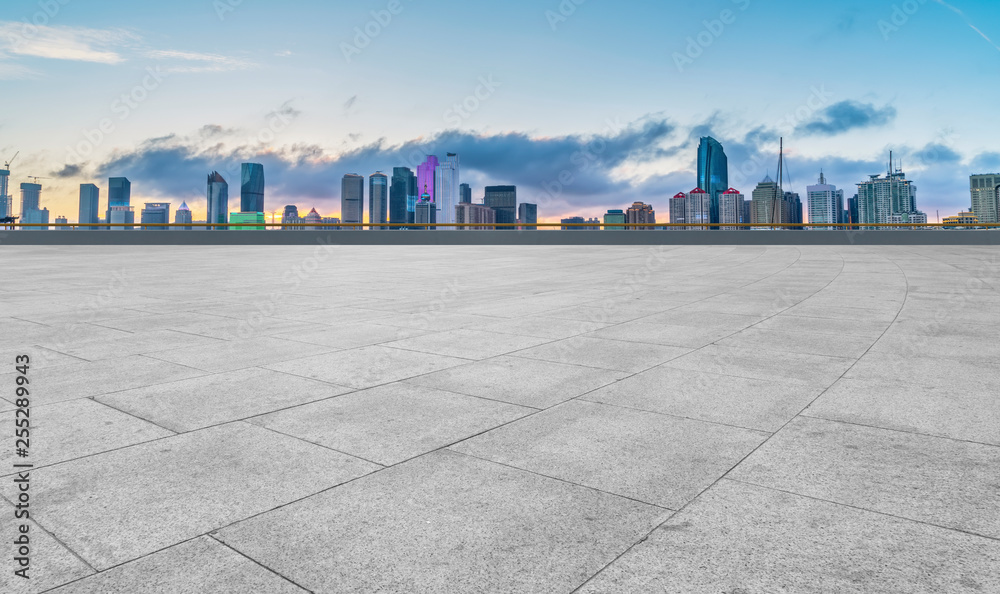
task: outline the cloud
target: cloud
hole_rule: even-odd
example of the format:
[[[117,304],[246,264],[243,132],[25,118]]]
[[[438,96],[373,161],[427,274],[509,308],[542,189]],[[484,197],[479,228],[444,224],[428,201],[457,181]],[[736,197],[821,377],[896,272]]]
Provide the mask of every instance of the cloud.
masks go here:
[[[983,152],[972,159],[971,165],[973,173],[989,173],[1000,172],[1000,152]]]
[[[135,34],[122,29],[97,29],[63,26],[36,26],[26,23],[0,21],[0,49],[12,55],[107,64],[118,64],[125,61],[125,57],[116,51],[118,47],[139,40]]]
[[[251,62],[217,54],[213,54],[171,50],[151,50],[146,52],[146,56],[153,59],[178,63],[164,68],[167,73],[193,73],[220,72],[249,69],[256,66]]]
[[[801,124],[795,129],[797,133],[808,135],[835,135],[852,130],[884,125],[895,119],[897,111],[894,107],[887,105],[877,109],[873,104],[866,104],[854,101],[843,101],[832,105],[821,111],[812,121]]]
[[[84,166],[76,164],[66,164],[61,170],[51,173],[51,176],[58,178],[68,178],[78,176],[82,171]]]
[[[957,164],[962,160],[962,156],[958,153],[944,144],[932,142],[928,144],[923,148],[913,153],[913,155],[921,164],[930,165]]]
[[[343,106],[345,111],[349,111],[355,104],[358,98],[358,95],[354,95],[345,102]]]

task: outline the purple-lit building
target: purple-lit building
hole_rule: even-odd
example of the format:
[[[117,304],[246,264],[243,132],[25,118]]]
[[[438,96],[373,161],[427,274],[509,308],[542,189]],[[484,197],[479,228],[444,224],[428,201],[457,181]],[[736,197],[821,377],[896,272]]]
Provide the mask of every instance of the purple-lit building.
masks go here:
[[[430,202],[437,202],[435,182],[435,176],[439,163],[438,158],[433,155],[429,155],[426,161],[418,166],[417,173],[418,191],[422,193],[426,190],[430,197]]]

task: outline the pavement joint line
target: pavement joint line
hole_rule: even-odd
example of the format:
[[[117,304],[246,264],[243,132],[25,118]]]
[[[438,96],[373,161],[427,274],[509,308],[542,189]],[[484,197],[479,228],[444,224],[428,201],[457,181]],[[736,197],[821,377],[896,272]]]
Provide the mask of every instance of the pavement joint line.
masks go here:
[[[411,380],[438,372],[431,372],[431,373],[401,380],[388,384],[382,384],[382,386],[387,386],[397,384],[442,392],[459,396],[468,397],[495,403],[524,408],[540,412],[552,407],[541,408],[534,406],[516,403],[489,397],[461,392],[451,389],[434,386],[429,386],[417,383],[410,383]],[[446,369],[440,371],[447,371],[451,369],[457,369],[467,365],[461,365],[456,367]]]
[[[362,460],[362,461],[377,465],[383,469],[388,467],[388,465],[365,458],[359,455],[347,452],[298,436],[283,432],[273,428],[255,424],[244,421],[234,421],[269,431],[273,433],[316,446],[344,455]]]
[[[587,399],[582,395],[573,399],[593,404],[615,408],[657,415],[674,419],[690,421],[743,430],[750,431],[766,435],[773,435],[773,432],[761,429],[709,420],[700,418],[644,409],[636,407]]]
[[[293,585],[310,594],[314,594],[314,591],[309,589],[293,580],[289,577],[268,566],[217,538],[214,533],[209,533],[207,537],[222,546],[245,558],[268,572],[278,576]]]
[[[927,433],[919,431],[902,429],[862,423],[840,419],[800,413],[799,417],[837,423],[870,429],[887,431],[891,432],[930,438],[994,448],[1000,448],[1000,444],[989,443],[937,434]]]
[[[851,504],[806,494],[740,479],[724,477],[723,480],[730,482],[743,484],[825,503],[892,518],[903,521],[916,523],[941,529],[960,533],[970,536],[986,539],[1000,543],[1000,537],[992,536],[941,524],[899,515]]]

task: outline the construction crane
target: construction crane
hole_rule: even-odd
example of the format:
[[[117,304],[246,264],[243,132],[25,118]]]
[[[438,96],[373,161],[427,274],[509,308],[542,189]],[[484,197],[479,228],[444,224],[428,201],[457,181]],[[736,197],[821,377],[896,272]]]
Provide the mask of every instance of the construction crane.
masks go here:
[[[34,183],[37,184],[37,180],[42,179],[53,179],[49,177],[39,176],[26,176],[27,178],[35,180]]]
[[[5,163],[4,169],[5,169],[9,170],[11,163],[16,159],[19,154],[19,151],[15,153],[14,157],[13,157]]]

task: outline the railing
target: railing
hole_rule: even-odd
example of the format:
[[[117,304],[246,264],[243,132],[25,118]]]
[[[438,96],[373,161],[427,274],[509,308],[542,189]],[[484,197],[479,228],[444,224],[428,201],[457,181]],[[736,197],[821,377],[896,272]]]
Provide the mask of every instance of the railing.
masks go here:
[[[841,230],[921,229],[925,230],[948,229],[986,230],[1000,228],[1000,223],[890,223],[861,225],[856,223],[779,223],[775,224],[681,223],[626,224],[582,223],[537,223],[533,224],[507,223],[474,224],[456,223],[378,223],[328,223],[306,224],[261,223],[211,224],[206,223],[156,224],[110,224],[106,223],[88,224],[70,223],[30,224],[14,223],[0,226],[8,228],[27,230],[40,228],[61,230],[108,229],[147,230],[168,230],[203,229],[220,227],[224,230],[283,230],[287,231],[308,230],[361,230],[365,229],[394,230],[421,230],[451,228],[463,230],[496,230],[507,229],[520,230],[573,229],[632,230],[690,230],[694,228],[702,230],[718,229],[761,230]]]

